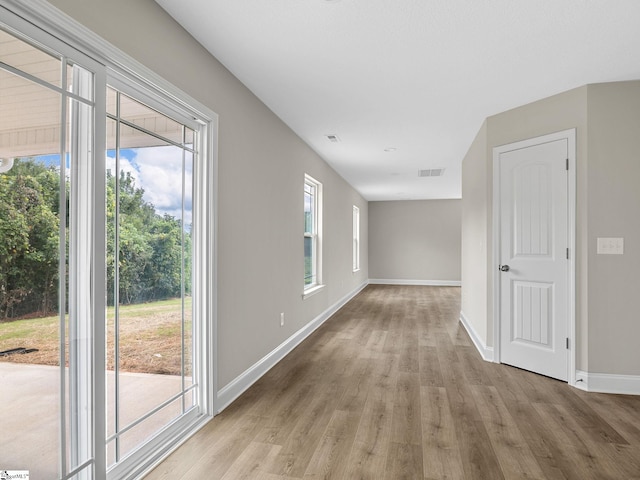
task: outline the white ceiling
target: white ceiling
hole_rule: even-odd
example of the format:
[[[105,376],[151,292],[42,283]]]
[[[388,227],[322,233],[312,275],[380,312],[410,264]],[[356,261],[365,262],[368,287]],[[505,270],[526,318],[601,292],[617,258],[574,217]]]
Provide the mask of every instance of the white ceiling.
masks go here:
[[[588,83],[640,79],[640,0],[159,0],[155,0],[368,200],[461,198],[461,161],[485,117]],[[418,177],[418,169],[446,168],[443,177]],[[324,136],[335,133],[341,141],[333,144]]]

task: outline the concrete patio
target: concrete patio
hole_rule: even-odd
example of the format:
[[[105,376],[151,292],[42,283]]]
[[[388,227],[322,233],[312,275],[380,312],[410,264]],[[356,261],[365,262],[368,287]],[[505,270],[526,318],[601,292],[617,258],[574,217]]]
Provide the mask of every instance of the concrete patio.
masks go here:
[[[0,383],[2,390],[0,397],[0,470],[29,470],[31,480],[50,480],[58,477],[59,425],[58,421],[59,389],[59,367],[0,362]],[[124,427],[181,390],[180,376],[133,373],[120,373],[121,400],[120,415],[120,427]],[[121,456],[125,455],[141,442],[179,414],[180,408],[179,402],[174,402],[123,435],[121,446]],[[113,399],[111,395],[107,404],[108,435],[113,434]],[[108,448],[108,462],[113,463],[114,448]],[[113,386],[114,372],[107,372],[107,382]]]

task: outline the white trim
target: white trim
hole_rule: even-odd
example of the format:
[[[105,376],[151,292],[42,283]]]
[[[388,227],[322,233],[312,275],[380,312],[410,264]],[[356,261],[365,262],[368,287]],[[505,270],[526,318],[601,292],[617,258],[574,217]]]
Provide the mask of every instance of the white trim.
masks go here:
[[[500,327],[500,276],[496,275],[496,271],[500,256],[500,225],[498,221],[501,217],[500,200],[500,186],[499,155],[494,147],[493,156],[493,162],[492,166],[493,180],[492,188],[493,192],[492,216],[491,220],[492,224],[492,255],[489,269],[493,284],[493,336],[494,362],[499,363],[501,358],[500,339],[501,330]]]
[[[312,277],[313,283],[304,286],[303,291],[303,299],[315,293],[316,289],[323,287],[322,280],[322,275],[323,271],[322,266],[323,258],[322,254],[323,246],[323,238],[322,234],[323,224],[323,187],[322,183],[306,173],[304,179],[304,192],[306,196],[306,186],[308,185],[314,189],[312,209],[313,219],[312,232],[306,232],[306,223],[304,227],[304,237],[312,239]]]
[[[424,280],[402,279],[369,279],[369,284],[386,285],[395,285],[418,286],[461,286],[461,281],[455,280]]]
[[[640,375],[628,375],[610,374],[592,373],[576,370],[576,378],[575,387],[585,391],[601,393],[617,394],[640,395]]]
[[[577,199],[577,151],[576,128],[567,131],[567,141],[569,166],[568,183],[568,242],[569,254],[568,277],[568,297],[569,301],[568,310],[568,333],[570,340],[568,383],[575,386],[576,378],[576,368],[577,356],[576,341],[577,337],[576,330],[576,270],[577,260],[576,235],[577,225],[576,221]]]
[[[352,207],[352,234],[353,240],[352,247],[352,272],[356,272],[360,270],[360,210],[358,206],[354,205]]]
[[[500,181],[499,158],[502,153],[535,145],[565,139],[567,143],[567,154],[569,162],[568,185],[568,235],[567,240],[570,253],[567,265],[568,291],[567,290],[568,318],[567,334],[571,346],[568,357],[568,383],[575,386],[576,382],[576,320],[575,316],[576,304],[575,279],[576,269],[576,177],[576,129],[574,128],[499,146],[493,147],[493,214],[492,218],[493,234],[492,245],[493,243],[490,272],[493,279],[493,321],[494,339],[493,343],[494,361],[500,364],[500,277],[496,274],[498,265],[500,261],[500,224],[497,220],[501,217],[500,204]]]
[[[303,300],[308,298],[318,293],[324,289],[326,285],[323,284],[319,285],[315,285],[305,290],[303,294],[302,295]]]
[[[92,317],[96,325],[106,325],[106,300],[105,296],[106,288],[106,262],[96,262],[91,266],[94,297],[93,305],[94,311]],[[95,218],[104,218],[105,222],[94,222],[93,247],[97,252],[106,252],[106,202],[96,202],[93,209]],[[106,332],[104,328],[93,328],[94,351],[93,366],[96,372],[106,372]],[[105,376],[101,375],[92,375],[94,403],[94,419],[106,419],[106,402],[94,401],[97,399],[106,398],[107,386]],[[96,117],[106,118],[106,88],[95,92],[96,111]],[[95,449],[94,456],[95,461],[94,466],[96,472],[106,471],[107,462],[106,451],[102,449]],[[96,131],[94,133],[94,146],[95,152],[106,152],[106,131]],[[98,172],[105,172],[106,155],[94,155],[94,169]],[[94,426],[94,432],[95,439],[106,439],[106,424],[96,422]],[[95,199],[106,198],[106,184],[101,182],[94,186]],[[106,84],[106,72],[102,71],[96,73],[95,84]],[[103,440],[101,445],[105,445]],[[96,474],[96,478],[100,477]]]
[[[142,458],[134,476],[128,478],[142,479],[159,465],[166,459],[176,450],[185,443],[207,424],[212,417],[202,416],[192,422],[182,430],[182,434],[179,433],[175,435],[176,441],[162,449],[158,449],[153,456],[146,458]]]
[[[163,427],[159,432],[140,448],[123,457],[121,461],[111,466],[107,473],[106,480],[122,478],[131,479],[140,478],[160,463],[204,426],[212,418],[206,415],[199,415],[194,411],[187,413],[183,419],[184,421],[170,423]],[[166,435],[173,439],[172,443],[166,441]]]
[[[216,158],[216,148],[217,122],[203,117],[197,121],[197,109],[193,109],[190,124],[181,121],[185,118],[175,114],[176,110],[171,108],[174,102],[161,92],[157,92],[154,83],[143,83],[138,77],[129,82],[128,76],[107,68],[107,84],[137,101],[140,94],[145,102],[170,118],[179,121],[198,132],[198,144],[193,161],[193,227],[192,231],[193,247],[193,265],[192,276],[194,288],[193,297],[194,340],[192,354],[195,359],[194,372],[195,384],[199,386],[197,390],[197,408],[182,415],[155,433],[153,437],[143,443],[133,452],[121,458],[107,469],[107,479],[136,478],[150,466],[171,453],[175,447],[213,417],[215,395],[214,385],[217,377],[214,344],[216,324],[215,305],[215,250],[217,245],[212,223],[217,217],[216,210],[217,180],[214,176],[217,167]]]
[[[215,413],[220,413],[288,354],[344,305],[364,289],[368,284],[368,282],[364,282],[314,319],[287,339],[281,344],[229,383],[218,392],[216,405],[219,410]]]
[[[473,343],[480,354],[485,361],[492,362],[494,361],[494,349],[486,345],[482,340],[476,331],[473,326],[467,319],[464,313],[461,310],[460,315],[460,321],[463,326],[469,335]]]

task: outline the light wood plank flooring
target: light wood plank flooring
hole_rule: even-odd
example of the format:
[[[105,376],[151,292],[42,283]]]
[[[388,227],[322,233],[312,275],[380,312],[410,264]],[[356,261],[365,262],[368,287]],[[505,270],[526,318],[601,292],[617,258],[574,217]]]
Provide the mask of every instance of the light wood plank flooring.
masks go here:
[[[575,479],[640,479],[640,397],[586,393],[564,383],[510,367],[482,361],[459,322],[460,289],[455,287],[369,286],[243,395],[148,475],[147,479],[225,479],[291,480],[296,479]]]

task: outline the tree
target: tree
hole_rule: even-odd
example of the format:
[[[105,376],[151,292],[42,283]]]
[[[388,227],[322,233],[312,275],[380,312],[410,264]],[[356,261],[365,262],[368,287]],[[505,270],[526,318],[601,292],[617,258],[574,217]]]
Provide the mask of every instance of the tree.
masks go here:
[[[58,310],[60,237],[60,175],[58,169],[33,160],[18,159],[10,171],[0,177],[0,320],[33,314],[46,315]],[[144,199],[144,190],[136,186],[134,177],[122,171],[117,179],[108,171],[106,176],[107,280],[107,302],[112,306],[115,300],[115,280],[118,273],[118,301],[126,304],[165,299],[182,296],[182,286],[189,295],[191,290],[191,233],[184,229],[181,221],[169,215],[159,215],[153,205]],[[65,190],[69,191],[70,185],[65,180]],[[117,269],[115,250],[117,244],[118,248]],[[118,224],[116,243],[116,219]],[[116,210],[116,197],[119,204]]]
[[[0,177],[0,319],[36,312],[46,314],[57,310],[59,239],[59,200],[59,174],[54,167],[47,167],[32,160],[16,160],[12,169]]]
[[[114,297],[116,266],[115,252],[116,226],[116,187],[118,191],[118,287],[119,302],[126,304],[165,299],[181,296],[183,255],[187,258],[191,253],[191,242],[190,233],[183,232],[182,223],[169,215],[160,216],[152,204],[144,200],[144,189],[135,186],[135,180],[129,173],[121,172],[116,183],[116,177],[107,172],[107,277],[108,287],[107,298],[110,305],[114,303]],[[185,289],[189,293],[191,285],[190,273],[187,273]],[[190,261],[185,263],[185,271],[190,272]]]

